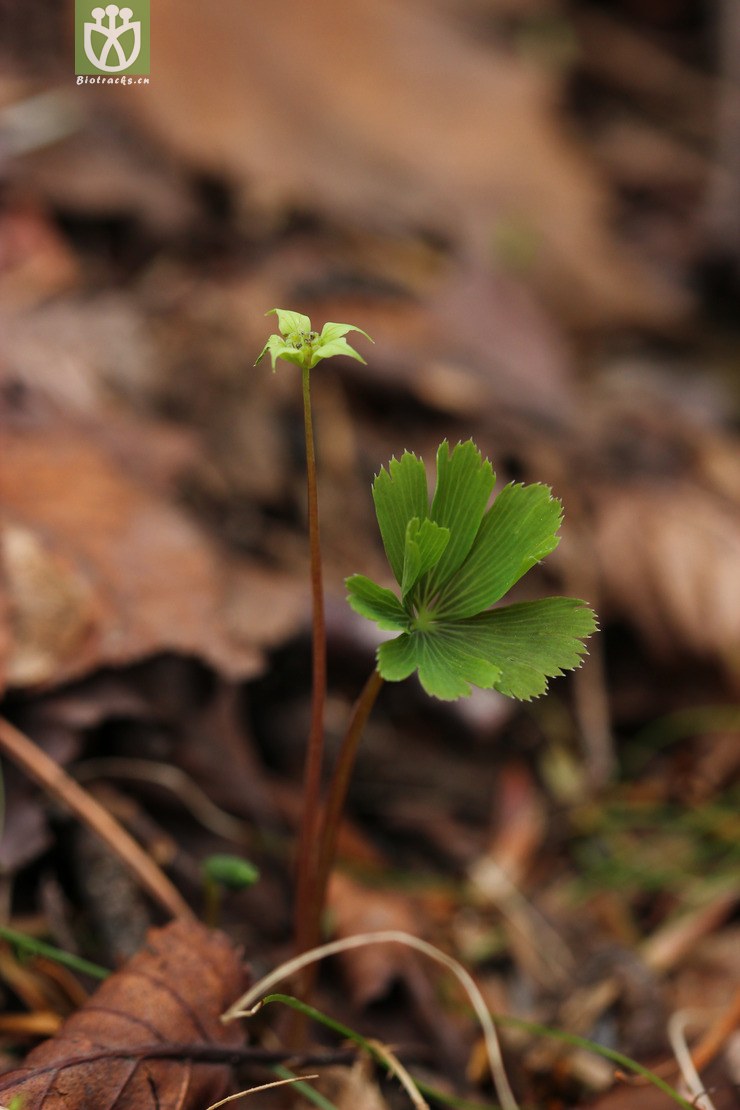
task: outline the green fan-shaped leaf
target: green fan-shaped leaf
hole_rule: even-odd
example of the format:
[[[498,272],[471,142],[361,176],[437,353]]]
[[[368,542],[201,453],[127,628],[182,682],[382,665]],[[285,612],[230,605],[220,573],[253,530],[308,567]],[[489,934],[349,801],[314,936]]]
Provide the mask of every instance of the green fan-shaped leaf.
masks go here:
[[[418,667],[416,635],[405,633],[380,645],[377,651],[377,670],[386,681],[401,681],[408,678]]]
[[[345,583],[348,590],[348,602],[355,612],[376,622],[381,629],[395,631],[405,631],[409,625],[409,618],[399,599],[392,591],[378,585],[367,577],[357,574],[347,579]]]
[[[469,696],[471,692],[471,684],[483,688],[492,688],[500,678],[501,673],[498,667],[469,648],[456,637],[447,635],[447,630],[443,627],[430,632],[413,633],[417,642],[418,674],[422,686],[427,693],[442,700],[455,700],[460,697]]]
[[[556,548],[562,508],[547,486],[509,484],[488,509],[496,476],[471,440],[451,450],[445,440],[437,452],[437,487],[430,507],[424,462],[408,452],[378,473],[372,490],[385,550],[401,590],[401,598],[357,575],[347,581],[353,608],[376,621],[382,628],[403,633],[378,647],[377,664],[380,675],[390,681],[401,681],[416,671],[424,691],[445,701],[469,695],[472,686],[494,688],[506,695],[526,701],[545,692],[548,680],[580,665],[585,640],[596,628],[596,617],[583,601],[560,597],[490,609],[535,564]]]
[[[438,562],[449,540],[449,530],[441,527],[428,518],[420,522],[418,517],[414,517],[408,522],[406,530],[403,568],[401,586],[402,598],[405,599],[420,577]]]
[[[493,687],[500,677],[500,670],[496,665],[472,652],[456,636],[447,636],[444,628],[428,632],[414,631],[381,645],[377,652],[379,672],[384,679],[391,681],[401,681],[417,670],[421,685],[428,694],[442,700],[453,700],[471,694],[471,684],[485,688]]]
[[[480,656],[500,668],[501,675],[495,684],[500,693],[523,700],[528,700],[545,692],[548,678],[561,675],[564,671],[579,666],[586,650],[583,642],[597,627],[594,614],[584,602],[573,598],[555,597],[502,607],[463,620],[446,622],[443,626],[447,638],[453,638],[468,651]]]
[[[423,461],[407,450],[400,459],[391,459],[388,469],[382,468],[373,482],[373,496],[376,513],[386,554],[395,577],[400,586],[403,577],[406,531],[408,522],[415,517],[422,521],[429,516],[429,506],[426,473]]]
[[[478,530],[495,483],[495,477],[490,462],[483,459],[473,440],[456,445],[451,454],[446,440],[440,445],[437,455],[437,483],[430,514],[433,521],[450,530],[450,540],[440,560],[431,571],[423,587],[425,597],[430,600],[443,584],[459,567],[469,552]]]
[[[559,541],[557,534],[562,515],[562,504],[553,497],[549,488],[540,484],[525,485],[512,483],[506,486],[497,497],[484,518],[469,554],[457,572],[444,586],[438,603],[434,607],[437,619],[463,618],[482,612],[501,599],[516,582],[539,561],[556,548]]]

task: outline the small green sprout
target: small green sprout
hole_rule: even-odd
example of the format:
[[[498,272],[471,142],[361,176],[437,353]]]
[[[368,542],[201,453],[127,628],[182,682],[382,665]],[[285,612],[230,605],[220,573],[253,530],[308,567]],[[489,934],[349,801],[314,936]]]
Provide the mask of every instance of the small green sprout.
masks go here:
[[[380,629],[399,632],[399,636],[380,645],[377,654],[377,670],[384,680],[401,681],[416,671],[426,693],[446,701],[469,695],[472,687],[494,688],[506,695],[526,701],[545,692],[548,679],[580,665],[585,646],[582,640],[596,629],[595,615],[582,600],[554,597],[491,609],[523,575],[557,546],[562,507],[546,485],[510,483],[487,506],[496,481],[491,465],[470,439],[451,450],[445,440],[437,451],[437,486],[430,507],[425,464],[409,451],[380,470],[372,486],[375,509],[386,554],[400,590],[400,596],[359,574],[347,579],[348,601],[356,612],[376,622]]]
[[[260,878],[260,872],[254,864],[244,858],[230,854],[213,854],[203,861],[201,867],[204,880],[204,888],[205,902],[204,917],[209,926],[216,927],[219,922],[223,890],[237,891],[253,886]]]
[[[277,314],[280,334],[271,334],[256,361],[255,366],[268,351],[275,371],[277,358],[284,359],[306,369],[312,369],[323,359],[337,355],[345,355],[365,363],[365,359],[343,338],[350,332],[358,332],[373,343],[369,335],[358,327],[347,324],[328,322],[323,326],[321,333],[312,330],[310,317],[294,311],[276,308],[265,315]]]
[[[260,872],[254,864],[244,858],[230,854],[213,854],[203,862],[202,867],[205,878],[209,881],[231,890],[239,890],[253,885],[260,879]]]

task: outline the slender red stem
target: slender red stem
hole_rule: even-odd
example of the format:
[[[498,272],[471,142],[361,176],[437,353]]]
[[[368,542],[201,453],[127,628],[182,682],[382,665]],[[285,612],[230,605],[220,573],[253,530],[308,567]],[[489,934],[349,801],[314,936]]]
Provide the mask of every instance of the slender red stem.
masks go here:
[[[302,367],[302,382],[307,476],[307,494],[312,600],[312,689],[311,720],[304,769],[303,809],[298,848],[294,932],[297,949],[301,952],[311,945],[307,942],[311,921],[315,914],[315,888],[318,859],[318,838],[321,802],[321,782],[324,751],[324,719],[326,695],[326,636],[317,490],[316,463],[310,393],[310,370]]]
[[[344,736],[331,779],[320,832],[315,892],[316,914],[313,926],[312,947],[320,940],[320,918],[323,911],[330,874],[335,860],[341,819],[361,737],[384,680],[374,668],[354,705],[348,726]]]

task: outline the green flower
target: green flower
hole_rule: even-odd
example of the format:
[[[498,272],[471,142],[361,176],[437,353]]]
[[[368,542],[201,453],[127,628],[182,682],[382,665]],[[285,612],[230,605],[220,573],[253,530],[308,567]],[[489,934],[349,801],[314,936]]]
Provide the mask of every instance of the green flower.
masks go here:
[[[348,344],[344,337],[350,332],[358,332],[373,342],[369,335],[360,328],[347,324],[327,322],[320,333],[312,330],[310,318],[294,311],[275,308],[265,315],[277,314],[280,334],[271,335],[257,358],[255,366],[268,351],[275,371],[277,358],[284,359],[306,369],[311,369],[322,359],[338,355],[346,355],[365,363],[364,358]]]
[[[493,470],[472,441],[458,444],[451,453],[445,440],[437,451],[437,486],[430,506],[424,462],[408,451],[380,471],[373,484],[373,498],[384,547],[401,596],[358,574],[347,579],[348,601],[356,612],[376,622],[379,628],[401,633],[378,648],[377,668],[384,680],[401,681],[416,671],[426,693],[447,701],[471,694],[471,685],[496,689],[508,696],[528,700],[545,692],[548,679],[580,665],[585,646],[582,640],[597,628],[594,614],[583,601],[560,596],[491,609],[529,569],[557,547],[562,506],[545,485],[508,484],[488,508],[495,481]]]

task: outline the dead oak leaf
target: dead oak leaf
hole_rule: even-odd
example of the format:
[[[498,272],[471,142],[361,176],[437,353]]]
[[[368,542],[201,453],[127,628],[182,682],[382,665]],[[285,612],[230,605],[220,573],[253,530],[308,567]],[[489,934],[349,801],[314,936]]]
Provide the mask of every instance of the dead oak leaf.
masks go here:
[[[24,1110],[196,1110],[223,1096],[229,1079],[228,1065],[189,1059],[184,1051],[178,1058],[177,1045],[241,1047],[242,1034],[237,1024],[223,1025],[218,1018],[232,998],[242,989],[246,977],[238,953],[225,936],[192,921],[180,921],[149,933],[147,945],[119,971],[106,980],[86,1004],[66,1021],[57,1035],[31,1051],[22,1067],[0,1077],[0,1100],[6,1106],[18,1095]],[[172,1045],[172,1057],[155,1057],[155,1051],[165,1052]]]
[[[740,581],[737,570],[740,558],[740,515],[737,506],[709,492],[687,478],[667,484],[644,484],[638,489],[612,490],[595,523],[594,546],[601,570],[606,601],[633,621],[656,650],[669,657],[680,647],[700,656],[719,658],[731,669],[740,645]]]
[[[348,949],[340,957],[346,986],[353,1005],[362,1008],[386,998],[395,985],[402,985],[416,1020],[442,1061],[451,1068],[459,1063],[464,1054],[459,1030],[440,1007],[437,992],[426,970],[404,944],[371,944]],[[363,886],[338,870],[331,878],[327,898],[329,915],[337,938],[392,931],[419,936],[420,931],[418,907],[409,895],[402,891],[383,891]]]
[[[370,890],[357,883],[341,872],[336,872],[331,879],[328,892],[328,903],[337,937],[341,938],[362,933],[373,933],[391,930],[414,934],[418,933],[418,923],[411,902],[401,893]],[[356,1006],[364,1006],[384,996],[395,981],[412,977],[412,971],[416,966],[408,951],[399,945],[390,944],[362,947],[342,953],[341,960],[353,1002]]]
[[[158,653],[172,652],[201,658],[231,679],[245,678],[259,671],[262,659],[259,613],[263,613],[267,640],[276,637],[275,611],[278,607],[288,625],[292,616],[278,605],[283,585],[265,581],[265,573],[255,571],[254,591],[262,600],[272,592],[274,606],[249,604],[249,564],[241,565],[236,580],[229,562],[173,500],[147,482],[145,467],[135,474],[105,438],[103,429],[47,412],[26,426],[0,422],[0,507],[4,520],[0,579],[4,596],[0,611],[5,641],[5,681],[16,685],[57,684],[103,666],[120,665]],[[235,620],[230,608],[236,581],[247,619]],[[295,615],[295,597],[289,601]]]

